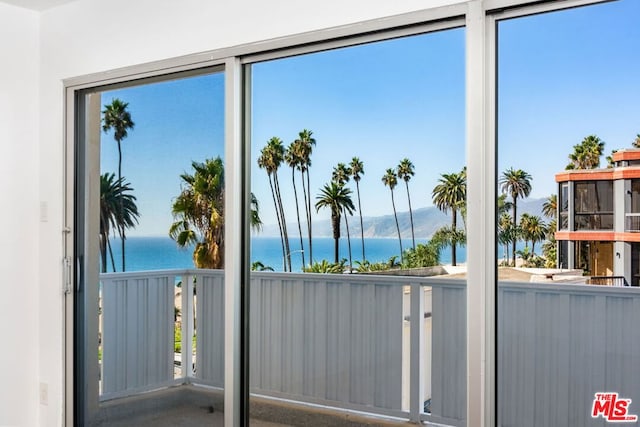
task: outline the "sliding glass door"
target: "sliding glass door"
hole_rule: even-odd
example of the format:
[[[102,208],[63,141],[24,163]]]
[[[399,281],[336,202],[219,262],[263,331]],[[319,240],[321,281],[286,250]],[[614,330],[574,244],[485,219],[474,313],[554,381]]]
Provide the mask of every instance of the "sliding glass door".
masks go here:
[[[455,424],[465,419],[465,316],[466,259],[465,244],[466,166],[465,157],[464,28],[449,29],[270,60],[249,64],[251,79],[251,191],[253,200],[251,232],[251,260],[249,320],[251,407],[259,416],[294,425],[303,417],[328,426],[347,416],[355,422],[365,422],[350,410],[381,417],[390,416]],[[322,412],[309,411],[308,403],[325,406]],[[289,405],[274,404],[274,400],[287,401]]]
[[[223,292],[224,264],[225,151],[224,146],[224,74],[220,67],[109,86],[85,89],[77,94],[76,193],[76,368],[76,418],[81,425],[139,425],[159,417],[165,422],[186,418],[205,424],[221,418],[224,360],[223,356],[224,308],[220,296]],[[176,385],[197,384],[209,387],[196,390]],[[164,408],[162,414],[152,409],[159,406]]]

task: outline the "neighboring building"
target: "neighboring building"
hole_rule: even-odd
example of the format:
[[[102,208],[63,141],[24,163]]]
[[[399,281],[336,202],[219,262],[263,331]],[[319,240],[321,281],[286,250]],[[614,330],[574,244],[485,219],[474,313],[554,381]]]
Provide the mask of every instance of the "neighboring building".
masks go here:
[[[605,169],[583,170],[569,170],[556,174],[555,179],[558,184],[558,229],[555,235],[558,245],[558,263],[561,268],[582,268],[588,276],[623,276],[629,285],[638,286],[640,281],[640,149],[624,149],[613,154],[614,167]]]

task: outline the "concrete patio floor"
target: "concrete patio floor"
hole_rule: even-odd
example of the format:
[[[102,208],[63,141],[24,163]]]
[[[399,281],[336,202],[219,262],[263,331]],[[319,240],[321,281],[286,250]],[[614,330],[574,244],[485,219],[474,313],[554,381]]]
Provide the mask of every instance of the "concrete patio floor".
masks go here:
[[[101,427],[179,427],[224,426],[224,420],[222,392],[190,385],[183,385],[123,399],[114,400],[103,403],[95,422],[90,425]],[[402,420],[382,418],[348,411],[339,411],[329,408],[299,404],[268,398],[252,396],[250,404],[250,426],[257,427],[300,426],[319,427],[345,427],[368,426],[407,427],[416,425]]]
[[[195,408],[192,406],[180,406],[161,411],[151,414],[136,416],[129,419],[106,423],[104,426],[117,427],[176,427],[190,427],[213,426],[217,427],[224,425],[224,414],[221,412],[216,412],[210,413],[208,409],[204,408]],[[252,419],[249,426],[258,427],[270,427],[289,426],[286,424],[282,424]]]

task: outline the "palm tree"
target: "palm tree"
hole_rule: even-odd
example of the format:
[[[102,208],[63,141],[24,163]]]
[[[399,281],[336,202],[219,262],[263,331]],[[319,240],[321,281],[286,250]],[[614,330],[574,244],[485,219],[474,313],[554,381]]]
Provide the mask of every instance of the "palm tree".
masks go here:
[[[274,204],[281,242],[281,247],[283,259],[286,259],[286,252],[284,242],[284,237],[280,215],[275,190],[273,183],[273,177],[274,171],[272,155],[269,145],[266,145],[261,151],[260,155],[257,160],[258,168],[266,170],[268,176],[272,198]],[[286,264],[285,266],[285,272],[286,270]]]
[[[465,234],[466,234],[467,228],[467,213],[466,192],[467,172],[467,168],[468,167],[464,166],[459,174],[462,178],[462,179],[465,183],[465,199],[462,204],[459,211],[461,215],[463,221]]]
[[[574,151],[569,156],[570,163],[566,167],[566,169],[597,169],[600,165],[600,158],[604,151],[604,147],[605,143],[598,137],[594,135],[590,135],[585,137],[580,144],[574,145],[573,149]]]
[[[305,201],[305,211],[306,209],[309,249],[309,258],[310,264],[313,264],[312,233],[312,221],[310,177],[309,172],[311,165],[311,155],[316,142],[316,140],[312,137],[313,132],[304,128],[299,134],[299,138],[294,142],[300,144],[300,155],[301,159],[300,168],[303,186],[303,193]],[[306,175],[306,187],[305,184],[305,173]]]
[[[510,195],[512,199],[512,212],[513,228],[517,230],[517,201],[518,197],[525,198],[531,193],[531,182],[532,178],[530,174],[520,169],[516,170],[510,168],[504,172],[499,182],[502,192]],[[517,238],[514,238],[512,242],[512,262],[515,267],[515,249]]]
[[[109,237],[112,227],[120,229],[116,218],[120,210],[118,197],[120,185],[113,182],[115,178],[115,174],[103,173],[100,178],[100,229],[99,238],[101,258],[101,273],[107,273],[107,250],[110,257],[113,272],[116,272],[115,263]]]
[[[555,268],[556,262],[556,253],[557,249],[556,247],[555,232],[557,228],[558,211],[557,194],[552,194],[544,201],[542,208],[542,213],[547,217],[552,219],[546,227],[546,236],[547,241],[542,246],[543,256],[546,260],[545,265],[549,266],[553,265]]]
[[[521,214],[519,224],[518,232],[521,239],[524,240],[525,246],[525,248],[528,248],[529,236],[527,232],[527,229],[529,225],[529,221],[532,216],[526,212]]]
[[[355,208],[351,199],[351,190],[339,185],[335,182],[331,182],[323,187],[320,193],[316,198],[317,201],[315,205],[317,212],[321,207],[326,207],[330,208],[334,242],[334,262],[339,263],[340,220],[342,212],[352,214]]]
[[[511,216],[506,212],[500,213],[498,224],[498,242],[504,245],[504,249],[505,259],[509,259],[509,245],[513,240],[516,236],[516,229],[514,229],[513,222]]]
[[[543,204],[542,209],[542,213],[546,216],[550,218],[557,218],[557,211],[558,207],[557,202],[557,194],[552,194],[547,198]]]
[[[399,164],[397,168],[397,177],[405,182],[408,200],[411,227],[412,241],[413,248],[415,251],[415,246],[414,225],[413,220],[411,203],[409,190],[408,183],[415,174],[414,167],[412,163],[408,158],[404,158]]]
[[[400,230],[395,206],[394,195],[393,191],[397,184],[397,177],[393,168],[388,168],[382,178],[382,183],[390,188],[392,204],[398,236],[399,240],[400,248],[401,263],[403,260],[403,250]]]
[[[258,161],[258,167],[266,170],[268,176],[281,237],[281,241],[284,263],[284,271],[291,271],[291,256],[289,247],[288,236],[286,225],[286,220],[283,209],[277,172],[284,159],[284,147],[281,139],[277,137],[272,137],[261,151]]]
[[[343,163],[338,163],[334,168],[332,174],[332,180],[339,185],[343,186],[349,181],[351,176],[351,172],[347,166]]]
[[[174,221],[169,230],[169,236],[181,247],[195,245],[193,256],[194,265],[199,268],[221,269],[224,265],[224,193],[225,189],[224,180],[224,165],[221,157],[213,159],[206,159],[204,163],[192,162],[193,174],[184,173],[180,176],[183,186],[182,190],[173,202],[172,209]],[[259,216],[257,199],[251,194],[251,226],[258,230],[261,223]]]
[[[351,176],[351,172],[349,168],[343,163],[339,163],[334,169],[332,175],[332,180],[340,186],[344,186],[350,180]],[[350,233],[348,221],[348,216],[346,212],[344,212],[344,216],[347,235],[349,262],[350,272],[353,268],[352,259],[352,254],[350,238]]]
[[[547,234],[547,227],[546,225],[539,216],[531,215],[527,215],[526,218],[524,216],[527,214],[523,214],[521,220],[521,230],[523,237],[526,241],[531,241],[532,245],[531,253],[535,254],[535,244],[536,242],[544,240]]]
[[[252,228],[256,231],[261,231],[263,224],[259,216],[259,202],[257,198],[254,193],[250,193],[250,223]]]
[[[183,173],[180,177],[183,182],[183,189],[173,202],[172,211],[175,221],[171,226],[169,232],[170,237],[175,240],[180,247],[195,245],[193,256],[194,265],[198,268],[220,269],[224,264],[224,168],[221,157],[214,159],[207,159],[204,163],[192,162],[192,166],[195,171],[193,174]]]
[[[464,205],[466,201],[466,176],[462,173],[453,173],[449,174],[442,174],[438,182],[440,183],[435,186],[432,192],[432,196],[433,202],[438,209],[446,213],[451,209],[452,215],[452,221],[451,230],[455,232],[457,229],[457,216],[458,212]],[[452,265],[456,266],[457,261],[456,256],[456,244],[451,244],[452,258]]]
[[[636,137],[632,143],[632,146],[635,148],[640,148],[640,134],[637,134]]]
[[[453,247],[458,245],[462,246],[466,245],[466,234],[465,230],[461,229],[454,228],[450,226],[442,226],[433,234],[429,242],[429,244],[437,248],[439,251],[444,248],[448,246]]]
[[[498,216],[500,216],[504,213],[508,213],[512,209],[513,205],[513,203],[507,200],[506,201],[507,196],[508,195],[503,193],[498,196],[497,209]]]
[[[607,168],[613,168],[615,165],[614,157],[615,153],[619,150],[614,150],[616,149],[612,150],[610,155],[605,158],[607,162]]]
[[[251,267],[251,271],[273,271],[275,270],[271,267],[266,265],[260,261],[256,261],[252,263]]]
[[[138,222],[139,214],[136,202],[136,197],[132,194],[133,190],[128,183],[122,183],[121,180],[115,182],[115,175],[112,173],[103,173],[100,178],[100,241],[101,263],[101,272],[107,273],[107,251],[109,252],[112,268],[114,272],[116,271],[115,264],[109,238],[112,227],[120,227],[121,224],[126,228],[134,227]],[[123,207],[122,211],[120,208],[121,204]]]
[[[364,238],[363,221],[361,206],[361,201],[359,188],[359,184],[361,177],[364,173],[363,162],[357,157],[353,157],[350,166],[351,174],[356,184],[357,193],[358,201],[358,209],[360,220],[361,233],[362,251],[362,263],[366,262]]]
[[[102,121],[102,128],[104,132],[114,130],[114,140],[116,141],[118,149],[118,184],[122,184],[122,156],[121,143],[128,135],[128,131],[134,128],[134,123],[131,118],[131,115],[127,108],[129,104],[117,98],[113,99],[111,104],[105,105],[105,109],[102,112],[103,116]],[[125,272],[125,242],[126,238],[125,233],[125,224],[118,224],[121,241],[122,271]],[[124,204],[121,197],[119,206],[122,217],[124,214]]]
[[[300,168],[302,163],[300,144],[301,143],[293,141],[286,150],[284,156],[284,161],[291,167],[292,175],[292,185],[293,185],[297,219],[299,235],[300,245],[301,251],[300,249],[303,269],[306,264],[305,261],[303,236],[302,236],[300,216],[297,189],[295,179],[295,172],[296,168]]]

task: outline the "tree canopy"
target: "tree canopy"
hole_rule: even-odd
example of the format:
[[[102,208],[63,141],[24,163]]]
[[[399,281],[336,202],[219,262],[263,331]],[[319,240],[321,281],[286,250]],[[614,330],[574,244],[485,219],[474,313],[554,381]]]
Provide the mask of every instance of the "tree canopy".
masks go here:
[[[595,135],[590,135],[585,137],[580,144],[574,145],[573,151],[569,156],[570,163],[566,167],[567,170],[580,169],[596,169],[600,167],[600,157],[603,155],[605,143],[600,138]]]
[[[324,186],[316,198],[317,201],[315,205],[317,211],[321,208],[330,208],[331,220],[334,242],[334,262],[339,263],[339,253],[340,223],[342,212],[346,214],[352,214],[355,209],[351,197],[351,190],[333,181]]]
[[[224,165],[220,156],[213,159],[206,159],[203,163],[192,161],[193,173],[183,173],[180,177],[182,181],[182,190],[173,202],[172,209],[174,221],[169,230],[169,235],[181,247],[186,247],[194,245],[193,259],[195,267],[217,269],[224,267],[224,197],[225,193],[224,174]],[[251,226],[258,229],[261,224],[258,211],[258,201],[252,193],[251,198]]]

